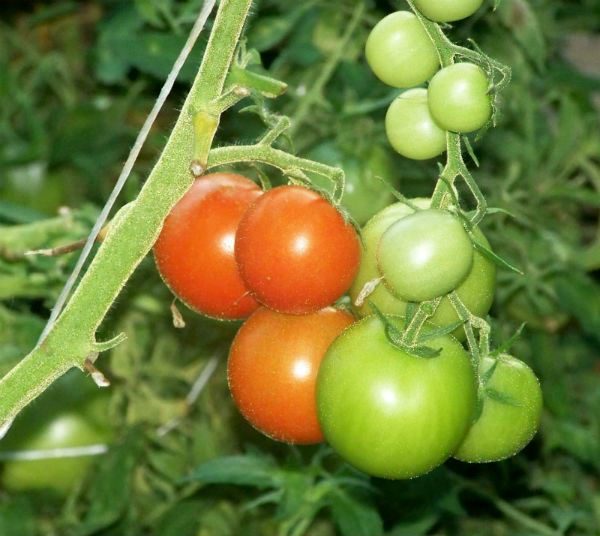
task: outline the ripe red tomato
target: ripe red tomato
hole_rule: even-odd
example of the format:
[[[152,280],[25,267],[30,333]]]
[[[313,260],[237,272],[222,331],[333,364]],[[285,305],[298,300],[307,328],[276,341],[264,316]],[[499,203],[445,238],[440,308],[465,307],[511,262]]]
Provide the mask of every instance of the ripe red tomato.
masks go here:
[[[348,313],[330,307],[309,315],[286,315],[264,308],[258,309],[243,325],[234,339],[229,356],[228,367],[229,386],[234,400],[241,413],[258,430],[274,439],[290,443],[309,444],[321,442],[323,437],[317,417],[315,387],[317,374],[321,360],[333,340],[348,326],[353,322],[353,317]]]
[[[240,222],[236,239],[235,252],[242,278],[256,299],[267,307],[280,312],[292,314],[305,314],[317,311],[331,304],[348,290],[357,272],[360,259],[360,244],[355,230],[330,203],[317,193],[301,186],[281,186],[268,191],[250,207]]]
[[[251,203],[261,195],[261,190],[254,182],[240,175],[228,173],[216,173],[200,177],[169,214],[154,248],[154,253],[158,269],[167,286],[190,308],[202,314],[222,319],[234,319],[245,318],[257,308],[258,304],[250,295],[241,278],[235,260],[234,251],[235,237],[240,219]]]

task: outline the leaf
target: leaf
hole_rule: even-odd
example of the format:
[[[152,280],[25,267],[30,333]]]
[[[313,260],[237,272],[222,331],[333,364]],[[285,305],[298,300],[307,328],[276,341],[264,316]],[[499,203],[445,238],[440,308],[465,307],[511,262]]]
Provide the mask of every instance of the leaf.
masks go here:
[[[462,136],[462,140],[464,144],[471,159],[477,168],[478,167],[480,166],[479,161],[474,151],[471,143],[468,137],[466,136]]]
[[[374,507],[362,500],[358,500],[339,488],[335,488],[327,497],[327,501],[331,510],[334,521],[343,536],[376,536],[383,535],[383,524],[378,512]]]
[[[15,496],[12,500],[0,503],[0,534],[4,535],[35,536],[38,532],[35,526],[35,511],[33,505],[24,497]]]
[[[277,473],[277,466],[272,458],[253,454],[217,458],[204,463],[197,467],[185,480],[190,481],[199,481],[206,484],[231,484],[261,488],[278,487],[282,481]]]
[[[520,275],[525,275],[522,271],[517,268],[475,240],[473,240],[473,244],[475,248],[487,258],[496,264],[500,267],[505,268],[511,271]]]
[[[556,290],[560,304],[563,310],[573,315],[579,322],[584,332],[595,339],[596,341],[600,341],[600,285],[587,275],[573,270],[569,277],[559,277],[556,283]]]
[[[497,358],[492,365],[492,366],[487,369],[482,375],[481,373],[481,381],[484,386],[488,384],[491,379],[493,375],[497,368],[499,361]]]
[[[526,324],[522,323],[515,333],[506,341],[493,351],[490,354],[491,357],[496,357],[508,351],[518,339],[521,335],[524,328]]]
[[[418,342],[421,343],[444,336],[450,334],[460,327],[465,323],[464,322],[463,319],[445,326],[435,328],[428,330],[424,333],[419,336]]]
[[[490,399],[501,404],[507,405],[515,407],[521,407],[521,404],[514,400],[511,396],[504,393],[493,388],[486,388],[484,391],[485,396]]]
[[[434,358],[440,355],[442,349],[434,349],[430,347],[424,346],[417,346],[415,347],[404,349],[409,353],[418,357],[430,359],[428,358]]]

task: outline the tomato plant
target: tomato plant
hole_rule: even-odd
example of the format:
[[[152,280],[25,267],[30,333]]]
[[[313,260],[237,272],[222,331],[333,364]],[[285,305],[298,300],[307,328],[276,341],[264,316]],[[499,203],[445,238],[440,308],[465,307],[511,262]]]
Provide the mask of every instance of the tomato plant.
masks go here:
[[[472,15],[482,6],[484,0],[414,0],[414,3],[418,10],[431,20],[438,22],[451,22],[463,19]]]
[[[103,445],[112,438],[107,416],[108,406],[108,395],[94,390],[80,380],[81,373],[77,372],[77,378],[71,375],[46,394],[40,402],[29,408],[16,421],[0,444],[0,456],[10,454],[16,456],[0,466],[0,481],[3,488],[11,492],[48,489],[59,495],[65,495],[78,484],[94,461],[94,457],[84,453],[78,455],[76,448]]]
[[[542,406],[542,392],[538,380],[532,370],[523,362],[509,355],[502,355],[498,358],[486,357],[481,364],[480,374],[484,380],[482,390],[481,413],[469,430],[465,438],[454,455],[459,460],[478,463],[498,461],[514,455],[527,445],[536,433],[540,422]]]
[[[446,211],[435,209],[426,209],[408,215],[393,223],[382,235],[377,248],[377,263],[385,285],[389,287],[393,294],[407,301],[421,302],[446,294],[457,287],[469,274],[473,261],[473,244],[468,234],[457,217]]]
[[[420,160],[432,158],[441,154],[446,150],[446,132],[435,123],[431,116],[428,105],[427,90],[418,88],[404,92],[394,100],[388,109],[385,120],[386,133],[392,147],[401,155],[411,159]]]
[[[427,81],[439,68],[439,58],[433,44],[415,15],[407,11],[398,11],[381,19],[370,33],[366,45],[366,57],[369,65],[377,77],[385,83],[393,87],[404,88],[415,86]]]
[[[468,355],[456,340],[448,336],[439,337],[427,342],[434,348],[442,350],[437,357],[429,358],[416,357],[395,346],[388,340],[384,324],[377,316],[369,316],[350,327],[337,338],[329,349],[321,365],[317,380],[317,397],[319,418],[326,440],[346,461],[368,474],[388,478],[411,478],[428,472],[452,455],[462,440],[470,424],[475,406],[476,394],[474,377]],[[390,317],[389,321],[401,327],[401,317]]]
[[[235,253],[242,278],[256,299],[271,309],[290,314],[304,314],[316,311],[331,304],[348,290],[357,272],[360,260],[360,248],[358,238],[353,228],[331,204],[316,192],[300,186],[281,186],[268,191],[250,207],[240,222],[235,245]]]
[[[362,249],[361,262],[358,274],[350,290],[350,296],[354,304],[366,283],[380,277],[377,262],[376,251],[382,235],[392,224],[414,211],[404,203],[396,203],[381,211],[369,221],[362,231]],[[472,268],[466,278],[456,289],[456,293],[469,310],[476,316],[483,317],[488,313],[493,301],[496,279],[496,268],[494,263],[478,251],[474,251]],[[368,297],[368,301],[359,306],[354,305],[355,312],[362,317],[372,313],[369,303],[372,303],[384,313],[394,315],[405,315],[407,302],[394,296],[384,284],[379,284]],[[459,317],[447,298],[443,298],[430,320],[433,324],[441,326],[457,322]],[[474,231],[474,238],[485,247],[491,249],[490,244],[478,227]],[[428,208],[430,204],[430,199],[418,198],[410,200],[421,209]],[[465,335],[461,326],[453,332],[454,336],[462,340]]]
[[[243,176],[229,173],[216,173],[203,176],[196,180],[191,188],[173,209],[165,221],[154,248],[154,254],[159,271],[164,281],[178,298],[192,309],[202,314],[222,319],[237,319],[247,317],[258,305],[249,293],[240,277],[234,254],[235,237],[240,219],[250,204],[263,193],[256,184]]]
[[[471,63],[459,63],[442,68],[431,80],[428,88],[429,97],[429,106],[432,117],[442,128],[455,132],[468,133],[482,128],[488,121],[492,114],[492,108],[490,94],[490,83],[487,76],[481,68]]]
[[[233,399],[242,414],[258,430],[274,439],[290,443],[308,444],[321,442],[323,438],[317,418],[315,395],[315,384],[320,363],[329,345],[354,320],[350,314],[330,307],[308,315],[286,315],[263,308],[258,309],[244,324],[233,341],[228,362],[228,380]]]
[[[358,154],[353,153],[341,148],[335,141],[331,140],[321,144],[310,151],[307,156],[311,159],[333,166],[342,168],[345,173],[345,187],[341,203],[358,224],[363,224],[377,212],[385,207],[394,199],[390,191],[380,180],[384,180],[392,184],[398,182],[395,173],[392,160],[386,150],[376,144]],[[314,174],[310,177],[313,183],[329,192],[333,191],[332,183],[319,175]]]

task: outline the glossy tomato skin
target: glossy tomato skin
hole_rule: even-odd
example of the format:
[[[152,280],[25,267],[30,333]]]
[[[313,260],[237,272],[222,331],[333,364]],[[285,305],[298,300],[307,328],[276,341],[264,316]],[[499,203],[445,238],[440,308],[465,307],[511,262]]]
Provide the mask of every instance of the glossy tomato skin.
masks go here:
[[[368,64],[379,79],[388,85],[399,88],[407,88],[421,84],[429,79],[439,68],[439,59],[436,49],[417,18],[412,12],[404,11],[398,11],[388,15],[378,22],[371,32],[368,38],[365,51]]]
[[[387,340],[383,324],[376,316],[367,316],[346,330],[334,341],[321,364],[317,380],[317,399],[319,420],[326,439],[342,458],[360,470],[374,476],[393,479],[413,478],[426,473],[442,463],[453,454],[467,432],[475,409],[476,391],[474,376],[468,356],[458,341],[446,335],[427,342],[431,347],[441,349],[440,356],[428,359],[412,356],[394,346]],[[399,317],[389,317],[400,328],[404,320]]]
[[[308,158],[333,166],[342,168],[345,173],[345,188],[341,203],[357,224],[362,225],[377,212],[392,202],[394,198],[389,188],[382,183],[382,179],[396,187],[398,182],[394,168],[392,159],[387,151],[378,145],[372,145],[366,150],[358,154],[351,154],[332,140],[323,143],[311,150],[308,154]],[[331,181],[314,173],[311,177],[313,183],[331,193],[333,192],[333,185]]]
[[[476,12],[483,4],[483,0],[415,0],[415,6],[421,13],[431,20],[438,22],[450,22],[460,20],[470,16]]]
[[[265,308],[258,309],[242,326],[232,344],[228,362],[228,380],[233,399],[242,414],[255,428],[275,440],[297,444],[311,444],[323,441],[321,429],[317,419],[315,385],[319,365],[329,345],[341,332],[353,322],[353,317],[348,313],[329,307],[312,314],[299,316],[282,314]]]
[[[388,139],[393,148],[401,155],[407,158],[418,160],[430,159],[440,155],[446,150],[446,131],[439,127],[431,116],[428,105],[427,90],[420,88],[416,88],[404,92],[395,99],[388,109],[385,120],[385,128]]]
[[[531,369],[523,362],[509,355],[504,355],[499,358],[491,378],[486,386],[508,399],[510,403],[503,403],[484,394],[482,411],[479,417],[471,427],[454,457],[462,461],[480,463],[500,461],[516,454],[530,442],[539,427],[543,403],[541,387],[537,378]],[[481,374],[488,372],[497,360],[487,356],[481,364]]]
[[[250,207],[240,222],[236,239],[235,252],[241,275],[247,287],[258,301],[271,309],[288,314],[306,314],[317,311],[331,304],[348,290],[357,272],[360,260],[360,247],[357,235],[353,228],[331,204],[316,192],[300,186],[281,186],[268,191]]]
[[[359,272],[350,290],[350,294],[353,304],[366,283],[380,276],[377,266],[376,250],[382,235],[394,222],[413,212],[411,208],[401,203],[397,203],[386,208],[373,217],[362,230],[362,252]],[[458,295],[472,313],[483,318],[489,311],[493,302],[496,280],[496,268],[494,263],[479,252],[474,250],[472,268],[466,279],[455,289]],[[363,305],[353,307],[356,314],[362,317],[372,314],[369,301],[386,314],[403,316],[406,312],[407,302],[395,297],[384,284],[379,284]],[[447,298],[443,298],[435,313],[430,320],[432,324],[441,326],[455,323],[460,319]],[[474,231],[474,238],[490,250],[490,244],[479,228]],[[421,208],[428,208],[431,200],[424,198],[418,198],[411,201]],[[452,333],[460,340],[465,340],[465,330],[461,327]]]
[[[385,285],[391,290],[393,294],[406,301],[420,302],[444,295],[456,288],[467,276],[471,270],[473,259],[473,245],[471,239],[458,218],[446,210],[434,209],[425,209],[408,215],[392,224],[383,234],[377,248],[377,263]]]
[[[489,94],[489,81],[484,71],[474,64],[465,62],[450,65],[437,72],[430,82],[428,90],[428,100],[431,116],[440,127],[453,132],[466,133],[475,131],[483,127],[491,117],[492,113],[491,98]]]
[[[256,184],[243,176],[229,173],[216,173],[200,177],[173,209],[165,221],[158,239],[154,247],[154,254],[159,272],[167,285],[188,307],[204,315],[221,319],[231,320],[245,318],[259,306],[252,297],[240,277],[234,254],[235,237],[240,220],[250,204],[263,193]]]

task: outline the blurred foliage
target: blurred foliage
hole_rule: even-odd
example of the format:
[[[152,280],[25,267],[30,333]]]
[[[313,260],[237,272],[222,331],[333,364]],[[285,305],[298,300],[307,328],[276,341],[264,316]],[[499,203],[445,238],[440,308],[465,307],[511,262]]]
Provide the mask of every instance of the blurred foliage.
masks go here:
[[[172,299],[147,258],[119,299],[102,329],[109,333],[125,331],[129,339],[99,364],[113,382],[110,419],[120,439],[65,502],[46,494],[10,494],[0,490],[0,535],[127,535],[152,534],[185,536],[294,534],[415,536],[423,534],[517,535],[600,534],[600,153],[599,105],[600,99],[600,4],[595,0],[503,0],[495,13],[489,0],[478,14],[449,30],[458,43],[472,37],[486,52],[513,66],[513,81],[504,96],[500,126],[473,143],[482,167],[474,171],[492,207],[503,209],[487,216],[483,226],[496,251],[527,273],[523,276],[501,271],[493,319],[496,342],[506,341],[523,321],[528,324],[512,351],[531,365],[542,380],[546,407],[541,431],[531,445],[513,460],[482,466],[452,463],[412,482],[387,482],[355,474],[325,448],[292,449],[263,439],[238,417],[228,397],[223,361],[237,324],[213,322],[182,311],[188,327],[175,330],[168,307]],[[50,258],[24,255],[27,250],[63,245],[84,237],[112,186],[127,152],[193,22],[202,0],[3,1],[0,27],[0,375],[32,347],[77,255]],[[383,15],[404,5],[399,1],[371,0],[309,1],[260,0],[253,7],[246,44],[260,53],[263,68],[289,84],[288,94],[268,106],[295,120],[287,144],[302,155],[330,141],[361,155],[374,144],[385,149],[393,161],[393,177],[406,195],[429,195],[437,175],[435,163],[408,162],[392,154],[382,129],[385,109],[398,92],[379,83],[367,69],[362,50],[368,31]],[[121,202],[132,200],[159,152],[201,56],[206,36],[199,42],[149,140]],[[259,116],[234,110],[224,118],[218,144],[252,140],[262,131]],[[191,387],[215,355],[221,364],[196,401],[186,399]]]

